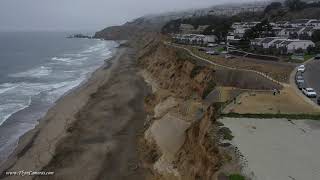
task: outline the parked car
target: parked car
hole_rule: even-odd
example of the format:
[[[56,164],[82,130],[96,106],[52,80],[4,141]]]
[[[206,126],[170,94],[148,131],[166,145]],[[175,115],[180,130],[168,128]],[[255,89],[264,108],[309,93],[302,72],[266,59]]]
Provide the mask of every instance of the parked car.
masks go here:
[[[234,57],[228,54],[226,55],[225,56],[226,59],[230,59],[234,58]]]
[[[212,43],[208,43],[207,47],[214,47],[218,46],[218,44]]]
[[[314,60],[320,60],[320,54],[317,54],[314,58]]]
[[[304,87],[304,83],[297,83],[297,86],[299,90],[302,90]]]
[[[317,100],[318,105],[320,105],[320,96]]]
[[[296,78],[296,84],[303,83],[304,83],[304,79],[303,76],[299,75],[297,75]]]
[[[307,96],[308,97],[313,98],[317,97],[317,93],[315,92],[313,88],[303,88],[302,90],[303,94]]]
[[[219,55],[219,52],[215,51],[207,51],[206,54],[213,55]]]
[[[227,54],[229,52],[226,51],[222,51],[221,54]]]
[[[206,51],[206,49],[204,48],[200,48],[197,50],[202,51]]]
[[[298,68],[298,72],[305,72],[305,68],[306,70],[305,65],[300,65]]]

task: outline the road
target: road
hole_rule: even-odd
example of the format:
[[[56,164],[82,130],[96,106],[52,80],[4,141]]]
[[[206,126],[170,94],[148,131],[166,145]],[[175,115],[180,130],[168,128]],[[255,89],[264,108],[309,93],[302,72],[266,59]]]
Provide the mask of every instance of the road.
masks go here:
[[[314,89],[317,93],[319,96],[320,94],[320,61],[318,60],[310,60],[306,65],[306,71],[304,73],[305,85],[306,87],[310,87]],[[311,100],[316,101],[316,99],[314,98]]]

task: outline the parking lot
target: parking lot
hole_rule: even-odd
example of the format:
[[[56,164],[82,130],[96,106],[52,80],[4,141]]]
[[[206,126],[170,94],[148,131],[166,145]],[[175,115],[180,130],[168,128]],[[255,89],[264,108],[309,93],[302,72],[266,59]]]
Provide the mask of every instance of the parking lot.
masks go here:
[[[304,74],[303,72],[302,75],[304,79],[304,83],[303,87],[309,88],[313,88],[318,95],[319,98],[320,92],[320,60],[312,60],[304,66],[306,67]],[[316,104],[317,102],[316,98],[311,98]]]

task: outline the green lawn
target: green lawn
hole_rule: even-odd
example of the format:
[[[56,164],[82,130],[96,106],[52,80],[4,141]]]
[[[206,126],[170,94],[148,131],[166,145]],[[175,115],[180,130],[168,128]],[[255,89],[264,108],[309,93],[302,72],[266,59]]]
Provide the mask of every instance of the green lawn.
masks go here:
[[[237,174],[233,174],[229,176],[229,180],[245,180],[245,177],[241,175]]]
[[[223,47],[217,47],[219,48],[215,48],[215,51],[221,52],[225,50],[224,49]]]
[[[316,56],[313,54],[307,54],[305,55],[304,56],[304,60],[308,60]]]

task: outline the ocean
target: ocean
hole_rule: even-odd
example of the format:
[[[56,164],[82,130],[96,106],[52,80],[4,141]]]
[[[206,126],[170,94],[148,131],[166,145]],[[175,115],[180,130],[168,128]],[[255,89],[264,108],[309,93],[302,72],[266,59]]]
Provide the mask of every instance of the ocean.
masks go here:
[[[49,108],[53,106],[58,99],[72,89],[78,86],[90,77],[91,73],[103,65],[105,60],[111,58],[118,46],[117,42],[92,39],[69,39],[65,37],[71,33],[53,32],[0,32],[0,163],[13,151],[17,144],[20,136],[32,129],[38,124],[38,120],[45,115]]]

